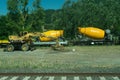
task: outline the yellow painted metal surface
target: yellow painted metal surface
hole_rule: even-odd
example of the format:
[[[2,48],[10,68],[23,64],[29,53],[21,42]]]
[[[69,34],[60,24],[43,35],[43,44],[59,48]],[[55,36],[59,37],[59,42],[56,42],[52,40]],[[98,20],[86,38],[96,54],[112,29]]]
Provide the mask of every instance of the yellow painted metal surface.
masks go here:
[[[50,41],[51,41],[56,39],[60,37],[61,36],[63,36],[63,32],[65,31],[62,30],[51,30],[41,33],[45,36],[40,36],[40,41],[47,41],[45,42]]]
[[[0,40],[0,44],[6,44],[11,43],[7,40]]]
[[[99,39],[103,39],[105,35],[105,31],[101,29],[92,27],[88,27],[84,28],[78,27],[79,33],[84,34],[86,36],[91,37],[89,38]]]

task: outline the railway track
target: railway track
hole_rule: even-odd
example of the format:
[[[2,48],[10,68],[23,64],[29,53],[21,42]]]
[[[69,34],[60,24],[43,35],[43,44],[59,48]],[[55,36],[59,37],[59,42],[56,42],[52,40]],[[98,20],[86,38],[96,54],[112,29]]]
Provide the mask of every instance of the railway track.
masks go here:
[[[68,74],[64,73],[60,73],[54,74],[56,73],[49,73],[51,74],[47,73],[10,73],[12,74],[8,73],[2,73],[4,74],[0,74],[0,80],[120,80],[120,74],[118,73],[73,73],[75,74],[71,73],[66,73]]]

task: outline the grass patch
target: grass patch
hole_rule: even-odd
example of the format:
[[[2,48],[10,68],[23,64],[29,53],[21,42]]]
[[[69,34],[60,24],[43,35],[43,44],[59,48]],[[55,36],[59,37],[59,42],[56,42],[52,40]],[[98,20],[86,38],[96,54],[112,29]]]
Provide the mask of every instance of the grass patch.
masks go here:
[[[64,72],[65,70],[70,71],[78,71],[82,69],[84,70],[85,67],[90,68],[104,68],[109,69],[117,67],[118,68],[120,67],[120,58],[119,60],[120,52],[120,46],[73,46],[69,47],[65,47],[66,51],[58,52],[60,51],[54,51],[49,48],[50,47],[44,48],[46,47],[40,48],[36,49],[38,50],[32,51],[28,51],[24,52],[20,51],[8,52],[2,52],[2,49],[0,49],[0,67],[1,71],[2,69],[4,70],[6,69],[13,70],[13,71],[17,69],[19,70],[23,69],[38,70],[42,71],[41,70],[45,71],[49,70],[53,72],[59,71],[63,71]],[[75,49],[75,51],[71,51],[74,49]],[[120,70],[116,70],[118,71]]]

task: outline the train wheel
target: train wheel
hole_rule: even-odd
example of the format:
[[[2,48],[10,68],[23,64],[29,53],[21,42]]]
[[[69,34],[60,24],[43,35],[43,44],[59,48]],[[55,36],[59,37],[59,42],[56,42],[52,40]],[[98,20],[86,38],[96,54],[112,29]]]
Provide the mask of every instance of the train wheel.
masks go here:
[[[27,44],[22,44],[21,48],[23,52],[24,51],[28,51],[29,49],[29,45]]]
[[[7,51],[12,52],[10,51],[14,51],[14,46],[12,44],[7,46]]]
[[[29,49],[29,45],[27,44],[23,44],[21,47],[22,51],[28,51]]]

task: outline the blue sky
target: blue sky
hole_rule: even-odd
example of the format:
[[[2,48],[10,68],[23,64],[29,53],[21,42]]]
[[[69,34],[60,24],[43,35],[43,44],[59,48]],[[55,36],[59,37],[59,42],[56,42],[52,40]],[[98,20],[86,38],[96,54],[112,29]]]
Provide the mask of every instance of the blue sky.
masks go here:
[[[57,9],[61,8],[65,1],[66,0],[41,0],[41,6],[45,9]],[[7,12],[7,4],[6,6],[7,0],[0,0],[0,15],[5,15]],[[30,1],[30,5],[34,0],[29,0]]]
[[[66,0],[42,0],[41,5],[43,8],[48,9],[57,9],[61,8],[65,1]]]

